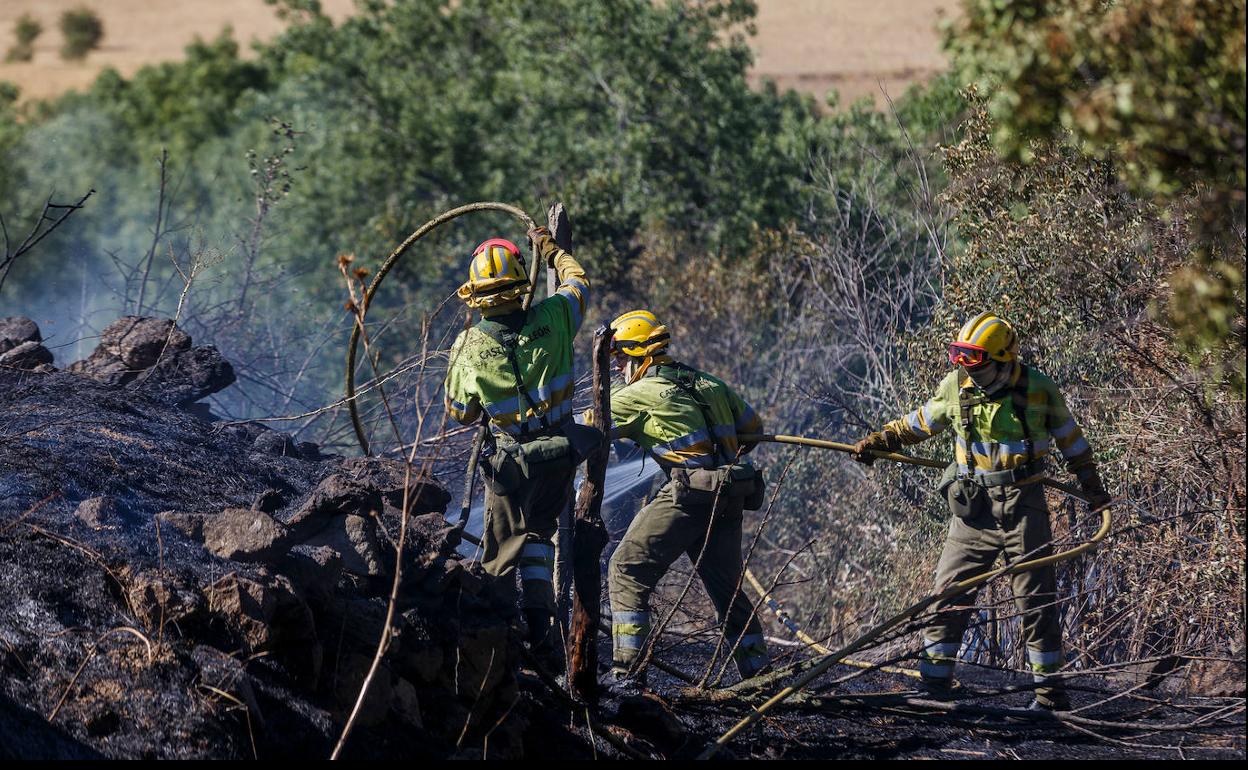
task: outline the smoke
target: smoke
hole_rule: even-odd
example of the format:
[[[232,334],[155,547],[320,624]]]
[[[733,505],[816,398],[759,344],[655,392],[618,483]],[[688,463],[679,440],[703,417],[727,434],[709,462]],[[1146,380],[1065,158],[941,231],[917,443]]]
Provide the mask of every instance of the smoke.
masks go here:
[[[240,382],[213,400],[214,411],[227,418],[263,417],[322,405],[340,392],[341,372],[329,362],[339,359],[349,322],[332,290],[318,289],[332,283],[333,246],[293,251],[293,239],[281,230],[283,209],[306,205],[312,196],[293,193],[301,133],[289,124],[243,115],[230,133],[197,144],[141,142],[99,98],[81,98],[26,128],[15,151],[0,159],[9,192],[0,205],[11,238],[20,241],[30,229],[49,225],[38,217],[46,202],[76,201],[89,188],[98,192],[14,266],[0,298],[0,315],[24,315],[38,323],[59,368],[90,355],[102,329],[118,317],[129,314],[174,318],[200,344],[214,344],[239,368]],[[325,277],[310,274],[316,264],[323,265]]]

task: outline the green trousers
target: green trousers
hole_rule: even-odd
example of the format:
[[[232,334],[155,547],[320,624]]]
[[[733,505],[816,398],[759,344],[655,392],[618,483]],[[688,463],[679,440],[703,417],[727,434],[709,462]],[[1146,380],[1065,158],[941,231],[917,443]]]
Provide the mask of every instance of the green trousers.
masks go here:
[[[743,679],[754,675],[769,662],[761,627],[748,598],[738,588],[742,574],[742,499],[721,499],[713,518],[710,505],[698,506],[676,503],[672,482],[665,484],[654,499],[638,513],[611,558],[609,568],[609,584],[613,637],[613,666],[628,670],[636,661],[651,629],[650,596],[667,570],[684,553],[694,565],[725,629],[725,638],[733,647],[733,655]]]
[[[1002,554],[1008,562],[1046,557],[1052,553],[1049,514],[1042,484],[991,487],[986,490],[991,504],[969,521],[953,515],[936,572],[934,591],[939,591],[954,583],[985,573]],[[1023,637],[1027,648],[1028,662],[1038,685],[1036,695],[1040,700],[1051,699],[1061,691],[1060,682],[1047,680],[1062,664],[1061,630],[1054,568],[1048,566],[1011,575],[1015,603],[1022,616]],[[951,678],[976,593],[972,590],[938,605],[935,618],[924,631],[925,647],[920,669],[925,679],[947,682]]]
[[[501,577],[509,576],[518,566],[522,587],[522,608],[527,609],[544,609],[553,615],[555,611],[553,582],[554,554],[553,539],[556,533],[560,514],[570,502],[575,468],[565,471],[523,480],[516,491],[506,495],[497,494],[486,484],[485,520],[482,564],[487,573]]]

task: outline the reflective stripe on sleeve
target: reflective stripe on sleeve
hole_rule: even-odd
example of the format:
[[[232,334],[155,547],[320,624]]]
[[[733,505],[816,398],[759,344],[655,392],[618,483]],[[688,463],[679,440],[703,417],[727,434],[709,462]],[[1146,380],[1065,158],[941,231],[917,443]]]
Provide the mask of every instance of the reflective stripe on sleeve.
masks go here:
[[[745,430],[750,428],[758,423],[759,419],[752,407],[747,404],[740,417],[735,420],[734,427],[738,430]]]
[[[589,299],[589,287],[581,281],[571,277],[565,282],[564,286],[557,290],[556,294],[564,299],[568,305],[574,330],[580,328],[583,318],[583,313]]]
[[[1069,437],[1078,428],[1077,424],[1072,417],[1066,424],[1052,431],[1053,437],[1060,440]]]
[[[1068,447],[1061,450],[1063,457],[1069,460],[1086,453],[1090,451],[1090,446],[1084,437],[1080,436],[1075,442]]]
[[[908,414],[904,419],[906,427],[915,435],[921,437],[930,437],[947,427],[948,421],[937,416],[936,407],[931,399],[921,407]]]

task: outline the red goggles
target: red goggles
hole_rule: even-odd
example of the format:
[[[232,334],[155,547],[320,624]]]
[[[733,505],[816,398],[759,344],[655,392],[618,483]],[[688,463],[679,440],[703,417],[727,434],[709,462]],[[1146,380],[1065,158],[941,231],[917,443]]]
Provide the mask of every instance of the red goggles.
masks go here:
[[[948,356],[951,364],[968,368],[974,368],[984,365],[988,360],[988,353],[984,348],[966,343],[952,343],[948,349]]]

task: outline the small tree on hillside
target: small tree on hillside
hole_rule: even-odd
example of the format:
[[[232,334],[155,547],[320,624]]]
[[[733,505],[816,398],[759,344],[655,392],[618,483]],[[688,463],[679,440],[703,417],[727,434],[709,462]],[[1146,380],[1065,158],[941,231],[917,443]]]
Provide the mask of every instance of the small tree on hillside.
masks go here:
[[[14,26],[14,32],[16,41],[7,52],[5,59],[10,62],[23,61],[30,61],[33,56],[33,43],[43,31],[43,27],[37,19],[27,13],[17,19]]]
[[[60,19],[60,27],[64,40],[61,50],[61,58],[69,60],[82,60],[92,50],[97,49],[104,34],[103,24],[98,15],[89,8],[83,6],[64,12]]]

